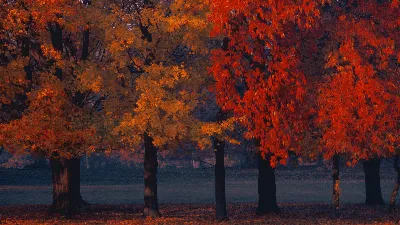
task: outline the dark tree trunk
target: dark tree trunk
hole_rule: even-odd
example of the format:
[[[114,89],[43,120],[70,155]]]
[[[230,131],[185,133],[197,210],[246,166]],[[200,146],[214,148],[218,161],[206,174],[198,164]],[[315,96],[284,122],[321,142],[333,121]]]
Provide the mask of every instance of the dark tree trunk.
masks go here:
[[[335,217],[339,217],[340,215],[340,179],[339,175],[340,173],[339,168],[340,156],[336,154],[333,157],[332,161],[333,161],[332,173],[333,183],[333,188],[332,199],[334,210],[334,215]]]
[[[62,30],[59,24],[55,22],[50,22],[48,26],[50,31],[51,36],[51,40],[53,48],[58,51],[63,52],[63,43],[62,34]]]
[[[377,158],[376,158],[363,162],[363,166],[365,175],[366,200],[365,203],[368,205],[384,205],[384,202],[382,196],[380,182],[380,164],[381,160]]]
[[[83,61],[88,59],[89,53],[89,37],[90,33],[89,29],[85,29],[83,33],[82,43],[82,47],[81,60],[83,60]]]
[[[225,141],[216,138],[214,141],[215,164],[215,220],[227,220],[228,216],[226,212],[226,208],[225,185]],[[217,121],[222,121],[226,118],[226,114],[221,111],[217,116]]]
[[[30,42],[29,38],[23,38],[22,43],[22,55],[30,58]],[[28,65],[24,66],[25,76],[28,81],[32,81],[33,77],[33,72],[31,62],[31,60],[29,60]],[[32,86],[31,82],[29,82],[27,87],[27,91],[30,91]]]
[[[397,156],[396,154],[394,161],[394,167],[397,173],[397,180],[390,199],[390,204],[389,209],[390,211],[394,211],[395,209],[395,203],[399,188],[400,184],[400,168],[398,164],[399,158],[398,154]]]
[[[153,143],[153,139],[145,132],[144,137],[145,154],[144,163],[144,187],[145,185],[144,194],[144,199],[145,205],[144,212],[144,216],[149,216],[155,218],[161,216],[159,210],[157,195],[157,169],[158,165],[157,156],[157,149]]]
[[[222,221],[222,220],[228,220],[226,206],[225,181],[225,169],[224,165],[225,145],[225,141],[217,138],[214,141],[214,150],[216,162],[215,167],[215,188],[216,210],[216,220]],[[226,118],[226,114],[221,111],[217,114],[217,121],[222,121]]]
[[[258,157],[258,168],[259,172],[258,181],[258,194],[259,196],[258,207],[255,214],[259,215],[263,215],[269,213],[279,213],[280,210],[277,204],[276,195],[275,171],[275,169],[270,164],[270,157],[268,154],[264,159],[259,152]]]
[[[215,188],[216,210],[216,219],[219,220],[225,220],[228,218],[227,215],[226,205],[225,184],[225,174],[224,159],[224,155],[225,141],[223,141],[216,139],[214,142],[215,147],[214,151],[216,159],[215,170]]]
[[[32,66],[28,65],[24,67],[24,70],[26,75],[26,79],[30,81],[32,81],[33,76],[33,72],[31,67]]]
[[[88,204],[83,201],[80,192],[80,158],[73,158],[69,159],[60,157],[54,154],[51,161],[52,176],[53,190],[53,201],[50,210],[54,213],[58,213],[67,216],[72,216],[80,212],[80,209],[84,206]]]
[[[82,43],[82,48],[81,59],[82,61],[86,61],[88,59],[89,53],[89,38],[90,34],[89,29],[85,29],[83,32]],[[75,92],[73,97],[72,99],[74,104],[81,108],[82,108],[85,106],[85,102],[87,94],[91,92],[88,91],[84,92],[76,91],[78,92]],[[88,5],[89,4],[91,3],[86,1]]]
[[[51,35],[51,40],[53,48],[61,53],[63,52],[63,45],[62,30],[59,24],[54,22],[50,22],[48,25],[49,30]],[[55,72],[55,76],[61,80],[63,79],[62,76],[62,69],[58,67],[57,67]]]
[[[23,38],[22,43],[22,55],[26,57],[29,57],[30,55],[30,42],[29,38]],[[30,81],[32,81],[33,76],[33,72],[30,63],[30,59],[28,65],[24,67],[24,70],[26,75],[26,79]]]

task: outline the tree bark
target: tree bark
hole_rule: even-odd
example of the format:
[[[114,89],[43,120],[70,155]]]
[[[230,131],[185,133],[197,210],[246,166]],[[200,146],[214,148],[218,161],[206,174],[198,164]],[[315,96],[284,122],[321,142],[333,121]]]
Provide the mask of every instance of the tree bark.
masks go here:
[[[332,199],[334,210],[334,215],[335,217],[339,217],[340,215],[340,179],[339,175],[340,173],[339,168],[340,156],[337,154],[336,153],[333,157],[332,177],[333,179],[333,190]]]
[[[49,22],[48,26],[51,36],[51,40],[53,48],[61,53],[63,52],[63,38],[62,30],[59,24],[55,22]],[[61,80],[63,79],[62,70],[61,68],[57,67],[55,72],[55,76]]]
[[[58,155],[54,154],[51,159],[52,178],[53,188],[53,201],[50,210],[51,212],[56,213],[67,216],[72,216],[80,212],[80,209],[88,203],[82,200],[80,189],[80,158],[73,158],[69,159],[60,157]]]
[[[279,213],[280,209],[277,204],[276,195],[275,171],[275,169],[270,164],[270,157],[271,156],[267,155],[264,160],[260,152],[258,155],[258,168],[259,172],[258,181],[258,194],[259,196],[258,207],[255,214],[259,215],[263,215],[269,213]]]
[[[365,203],[368,205],[384,205],[384,202],[382,196],[380,182],[380,164],[381,160],[377,158],[376,158],[363,162],[363,166],[365,175],[366,200]]]
[[[214,142],[215,147],[214,151],[216,159],[215,170],[215,188],[216,210],[216,220],[220,220],[219,221],[228,219],[227,214],[226,205],[225,182],[225,174],[224,159],[224,155],[225,141],[222,141],[218,139],[217,138]]]
[[[395,202],[398,192],[400,184],[400,168],[398,164],[399,158],[398,154],[397,156],[396,154],[394,161],[394,167],[397,173],[397,180],[390,199],[390,204],[389,209],[390,211],[394,211],[395,209]]]
[[[86,163],[86,169],[88,169],[89,171],[90,167],[89,160],[89,156],[90,155],[86,154],[85,165]]]
[[[226,206],[225,183],[225,141],[217,138],[214,141],[215,165],[215,219],[220,221],[229,219],[226,210]],[[221,109],[217,115],[217,122],[221,122],[225,120],[227,115]]]
[[[29,38],[23,38],[22,43],[22,55],[26,57],[30,57],[30,42]],[[29,59],[28,65],[24,66],[24,70],[26,75],[26,79],[29,81],[32,81],[33,75],[32,67]],[[30,90],[30,87],[27,89]]]
[[[85,29],[83,33],[82,42],[82,47],[81,60],[83,61],[88,59],[89,53],[89,39],[90,41],[89,37],[90,33],[89,29]]]
[[[157,169],[158,165],[157,156],[157,149],[153,143],[153,139],[146,133],[144,133],[145,158],[144,159],[144,187],[145,185],[144,194],[144,199],[145,205],[144,212],[144,216],[149,216],[155,218],[162,216],[159,211],[158,201],[157,196]]]
[[[214,151],[216,160],[215,169],[215,188],[216,210],[216,220],[220,221],[228,219],[226,207],[225,181],[225,168],[224,164],[225,146],[225,141],[217,138],[214,141]],[[222,121],[226,118],[226,114],[221,111],[217,114],[217,121]]]

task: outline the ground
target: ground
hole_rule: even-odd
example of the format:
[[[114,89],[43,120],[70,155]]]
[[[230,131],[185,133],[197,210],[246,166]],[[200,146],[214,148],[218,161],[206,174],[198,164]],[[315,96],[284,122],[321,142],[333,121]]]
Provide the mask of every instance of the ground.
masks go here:
[[[92,205],[89,210],[72,219],[68,220],[48,215],[46,211],[47,207],[43,205],[35,206],[0,206],[0,210],[3,214],[2,222],[6,224],[114,224],[209,224],[305,224],[397,224],[400,219],[400,215],[396,213],[388,213],[385,207],[368,207],[362,204],[345,204],[342,208],[342,216],[338,219],[333,219],[331,215],[331,208],[329,204],[322,204],[312,203],[308,204],[292,203],[287,203],[279,204],[282,210],[282,214],[273,214],[260,217],[256,216],[254,212],[256,204],[244,203],[228,205],[229,217],[229,221],[225,221],[220,223],[214,220],[214,209],[212,204],[162,204],[161,206],[163,217],[159,219],[143,218],[141,213],[142,205]]]
[[[142,218],[141,213],[143,201],[143,173],[140,167],[136,169],[123,167],[82,170],[82,195],[84,199],[93,204],[90,209],[74,220],[60,221],[46,214],[46,209],[51,202],[51,178],[49,169],[33,170],[0,169],[0,208],[3,222],[11,224],[35,223],[62,224],[66,223],[75,224],[80,224],[84,222],[91,224],[144,224],[208,224],[213,221],[214,215],[213,203],[214,199],[214,172],[212,168],[196,169],[178,169],[166,168],[160,169],[158,174],[159,182],[158,189],[161,213],[165,216],[157,221]],[[331,219],[331,205],[332,182],[329,167],[316,166],[295,166],[283,167],[276,169],[277,183],[277,197],[283,212],[279,215],[270,215],[263,217],[255,217],[254,213],[257,199],[257,169],[227,168],[226,189],[227,193],[228,211],[230,219],[229,223],[244,224],[319,224],[368,223],[399,222],[400,218],[397,213],[393,214],[387,213],[387,206],[373,207],[364,206],[365,192],[362,166],[358,165],[354,168],[341,168],[341,201],[343,205],[341,218],[337,220]],[[381,173],[381,183],[384,200],[388,202],[395,181],[396,175],[390,160],[382,162]]]

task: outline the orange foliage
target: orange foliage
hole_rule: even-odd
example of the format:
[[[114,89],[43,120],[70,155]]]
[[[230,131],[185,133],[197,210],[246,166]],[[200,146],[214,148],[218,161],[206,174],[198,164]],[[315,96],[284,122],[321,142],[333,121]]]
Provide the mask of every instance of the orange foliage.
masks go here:
[[[103,76],[105,90],[109,90],[109,97],[105,102],[105,109],[107,117],[112,128],[113,137],[131,150],[140,150],[144,132],[152,137],[154,146],[164,149],[175,149],[188,143],[197,143],[202,149],[210,144],[208,134],[215,133],[213,129],[216,125],[202,122],[195,116],[194,111],[206,93],[206,88],[209,77],[205,69],[208,63],[208,52],[207,44],[210,25],[206,18],[208,10],[208,1],[186,0],[178,0],[170,2],[160,2],[152,4],[144,4],[135,10],[130,10],[130,7],[114,9],[119,22],[115,24],[115,29],[107,30],[106,36],[110,38],[108,42],[108,49],[116,60],[115,65],[120,76],[113,80],[107,75]],[[132,24],[128,29],[128,24]],[[131,70],[127,70],[130,66]]]
[[[95,96],[91,86],[87,86],[80,81],[84,79],[78,73],[82,69],[81,64],[88,64],[80,62],[82,30],[87,29],[86,25],[94,22],[81,15],[93,10],[74,0],[34,0],[20,0],[1,2],[0,19],[0,38],[2,42],[0,46],[2,58],[0,66],[1,75],[0,80],[0,107],[7,105],[13,105],[20,95],[24,106],[21,110],[20,116],[0,125],[0,145],[4,146],[6,150],[16,154],[35,151],[50,156],[56,151],[61,157],[71,158],[94,151],[98,141],[96,134],[96,110],[93,106],[93,102],[85,101],[87,98]],[[60,35],[55,37],[52,33],[53,27],[59,27]],[[82,93],[86,94],[85,99],[77,102],[77,95]],[[61,48],[54,47],[57,41],[61,43]],[[29,75],[27,70],[31,71]]]
[[[81,155],[86,152],[90,152],[90,146],[94,145],[96,140],[95,135],[96,129],[84,120],[85,115],[79,108],[73,105],[68,99],[59,82],[52,84],[45,84],[39,89],[29,93],[29,106],[22,117],[23,118],[12,121],[8,124],[0,125],[1,133],[0,142],[8,151],[19,154],[24,154],[24,150],[37,151],[42,151],[48,154],[53,152],[57,152],[62,156],[68,158]]]

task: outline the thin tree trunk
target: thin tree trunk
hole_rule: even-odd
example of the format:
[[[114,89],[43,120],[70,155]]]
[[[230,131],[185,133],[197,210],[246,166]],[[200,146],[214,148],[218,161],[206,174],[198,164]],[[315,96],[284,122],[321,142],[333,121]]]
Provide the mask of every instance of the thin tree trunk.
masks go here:
[[[87,154],[86,153],[86,157],[85,161],[86,165],[86,169],[90,169],[89,159],[89,155]]]
[[[390,204],[389,209],[390,211],[394,211],[395,209],[395,202],[398,192],[400,184],[400,168],[398,164],[399,158],[398,154],[397,156],[396,154],[394,161],[394,167],[397,173],[397,180],[390,199]]]
[[[216,210],[216,220],[222,221],[228,219],[226,207],[225,181],[225,168],[224,164],[225,146],[225,141],[217,138],[214,141],[214,151],[216,160],[215,169],[215,188]],[[217,114],[217,121],[222,121],[226,118],[226,114],[221,111]]]
[[[275,169],[270,164],[270,157],[271,156],[267,155],[264,160],[260,152],[258,155],[258,167],[259,171],[258,182],[258,194],[259,196],[258,207],[255,214],[259,215],[263,215],[269,213],[279,213],[280,210],[277,204],[276,193],[275,173]]]
[[[58,213],[67,216],[72,216],[80,212],[80,209],[84,206],[88,204],[83,201],[80,192],[80,158],[73,158],[69,159],[60,157],[58,155],[54,154],[51,159],[52,178],[53,186],[53,201],[51,206],[50,211],[54,213]]]
[[[333,157],[333,169],[332,173],[333,183],[333,189],[332,200],[334,208],[334,215],[335,217],[339,217],[340,215],[340,179],[339,175],[340,173],[339,168],[340,156],[337,154],[336,153]]]
[[[144,135],[145,154],[144,163],[144,187],[145,185],[144,194],[144,199],[145,205],[144,212],[144,216],[149,216],[155,218],[162,216],[159,211],[158,201],[157,196],[157,169],[158,165],[157,156],[157,148],[153,145],[153,140],[146,132]]]
[[[225,183],[225,176],[224,157],[224,153],[225,141],[223,141],[216,139],[215,142],[215,148],[214,150],[216,159],[215,170],[215,188],[216,210],[216,219],[219,220],[226,220],[228,219],[227,215],[226,204]]]
[[[366,200],[365,203],[368,205],[384,205],[384,202],[382,196],[380,182],[380,164],[381,160],[379,158],[376,158],[363,162],[363,166],[365,175]]]

